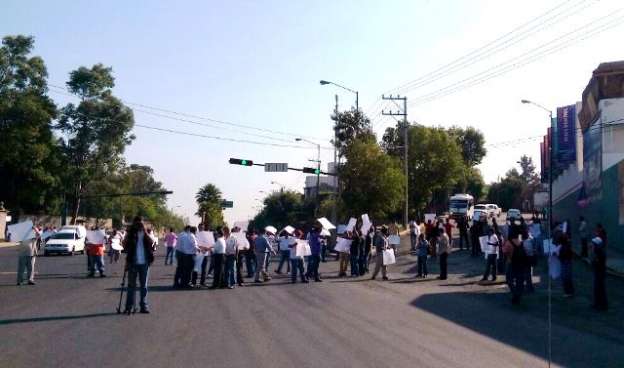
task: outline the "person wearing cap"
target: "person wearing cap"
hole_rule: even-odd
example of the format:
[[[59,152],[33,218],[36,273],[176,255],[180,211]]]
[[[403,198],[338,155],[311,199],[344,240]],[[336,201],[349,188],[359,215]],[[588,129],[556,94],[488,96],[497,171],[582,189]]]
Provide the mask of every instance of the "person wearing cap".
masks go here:
[[[270,243],[269,237],[273,234],[269,231],[265,229],[260,231],[260,235],[256,238],[254,242],[255,248],[255,253],[257,261],[256,267],[255,278],[254,282],[259,283],[264,281],[268,281],[272,278],[269,275],[267,267],[267,259],[272,255],[274,255],[274,251]],[[263,281],[259,280],[262,274]]]
[[[376,230],[372,243],[376,250],[375,261],[375,268],[372,275],[371,280],[375,280],[376,277],[380,270],[381,270],[383,281],[388,280],[387,273],[387,265],[383,265],[383,251],[389,249],[388,240],[387,238],[388,234],[388,230],[386,226],[382,226],[381,230]]]
[[[608,304],[606,290],[606,234],[600,223],[596,227],[596,236],[591,240],[592,252],[592,266],[594,279],[593,282],[593,308],[600,311],[606,311],[608,308]]]

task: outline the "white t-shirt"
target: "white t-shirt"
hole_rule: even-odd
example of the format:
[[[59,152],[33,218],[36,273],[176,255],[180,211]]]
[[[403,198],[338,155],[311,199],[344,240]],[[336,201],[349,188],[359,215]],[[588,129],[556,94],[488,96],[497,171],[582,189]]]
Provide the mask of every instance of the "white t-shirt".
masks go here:
[[[224,238],[223,237],[219,237],[215,243],[213,250],[213,254],[225,254],[226,250],[226,242]]]

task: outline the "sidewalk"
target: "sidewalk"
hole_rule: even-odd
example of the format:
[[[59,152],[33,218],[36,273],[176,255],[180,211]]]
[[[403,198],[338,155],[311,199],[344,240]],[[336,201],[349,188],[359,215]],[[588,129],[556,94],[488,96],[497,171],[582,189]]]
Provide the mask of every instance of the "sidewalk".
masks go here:
[[[17,245],[17,243],[9,242],[0,241],[0,248],[10,247],[13,246]]]

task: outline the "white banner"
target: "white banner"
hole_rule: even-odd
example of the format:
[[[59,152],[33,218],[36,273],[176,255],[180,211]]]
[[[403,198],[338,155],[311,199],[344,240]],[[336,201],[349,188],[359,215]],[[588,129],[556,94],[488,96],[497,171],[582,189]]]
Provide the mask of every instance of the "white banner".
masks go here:
[[[336,245],[334,249],[334,250],[338,252],[349,253],[352,240],[339,237],[338,237],[336,241]]]
[[[250,248],[250,244],[245,235],[245,233],[241,232],[236,232],[231,234],[231,236],[235,238],[237,241],[239,250],[246,250]]]
[[[388,241],[390,245],[400,245],[400,236],[398,235],[392,235],[388,237]]]
[[[121,240],[118,238],[113,238],[111,241],[111,247],[113,250],[117,250],[119,251],[123,250],[123,248],[121,244]]]
[[[436,214],[434,213],[426,213],[425,216],[425,223],[428,223],[430,219],[431,221],[432,225],[434,223],[436,218]]]
[[[106,235],[105,234],[104,230],[88,230],[86,236],[87,242],[91,244],[104,244]]]
[[[488,243],[488,236],[481,236],[480,238],[479,236],[479,241],[481,249],[481,250],[485,255],[493,253],[493,246],[489,244]]]
[[[331,230],[336,228],[335,226],[324,217],[320,218],[316,220],[322,225],[322,227],[328,230]]]
[[[33,223],[30,219],[29,220],[12,225],[8,225],[8,233],[10,234],[10,238],[11,242],[17,242],[30,239],[35,238],[35,234],[33,230]]]
[[[346,225],[345,231],[350,232],[352,232],[356,226],[357,220],[356,218],[351,217],[348,222],[347,227]]]
[[[304,240],[297,240],[297,242],[295,248],[295,257],[301,257],[310,256],[311,254],[311,250],[308,242]]]
[[[383,265],[390,265],[396,263],[396,260],[394,252],[392,249],[386,249],[388,250],[383,250]]]
[[[199,231],[201,232],[197,232],[196,236],[198,244],[198,246],[203,247],[213,247],[215,243],[213,232],[209,231]]]
[[[287,226],[282,230],[285,231],[289,234],[292,235],[294,233],[295,229],[295,228],[289,225]]]
[[[372,223],[369,218],[368,214],[364,214],[361,216],[362,220],[362,224],[361,231],[363,235],[369,234],[368,233],[369,231],[372,226]]]

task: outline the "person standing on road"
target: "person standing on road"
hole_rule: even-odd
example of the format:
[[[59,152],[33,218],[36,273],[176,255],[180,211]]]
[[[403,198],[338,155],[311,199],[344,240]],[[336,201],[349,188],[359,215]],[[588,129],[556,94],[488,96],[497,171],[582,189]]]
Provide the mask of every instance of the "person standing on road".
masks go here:
[[[213,272],[213,283],[210,289],[225,288],[224,272],[226,256],[226,229],[229,237],[229,229],[226,227],[219,229],[216,233],[217,239],[216,239],[214,247],[212,251],[212,257],[214,261]]]
[[[581,244],[581,257],[583,258],[587,258],[588,256],[588,247],[589,231],[587,223],[584,217],[583,216],[579,216],[579,223],[578,232]]]
[[[29,236],[19,242],[18,251],[17,283],[18,287],[24,281],[23,276],[25,270],[28,285],[35,285],[34,279],[35,269],[35,263],[37,252],[37,241],[40,236],[39,230],[33,226]]]
[[[294,238],[295,241],[289,244],[290,251],[291,273],[291,283],[295,284],[297,280],[297,274],[298,272],[302,283],[308,283],[309,281],[305,275],[304,268],[304,257],[301,255],[297,256],[298,239],[302,239],[301,238],[303,234],[300,230],[296,230]]]
[[[230,235],[230,231],[228,227],[224,226],[222,230],[226,244],[225,251],[225,269],[224,278],[226,285],[228,289],[233,289],[236,282],[236,260],[238,249],[238,241],[236,237]]]
[[[561,233],[559,259],[561,263],[561,278],[565,297],[574,297],[574,288],[572,266],[574,253],[573,253],[571,241],[569,235],[567,231]]]
[[[277,268],[275,271],[276,274],[282,274],[282,268],[285,262],[287,267],[286,274],[290,273],[290,267],[289,263],[290,255],[290,246],[293,241],[293,236],[286,231],[287,230],[282,230],[278,240],[279,244],[280,260]]]
[[[481,281],[486,281],[491,273],[491,281],[496,281],[497,277],[497,261],[498,251],[500,244],[500,239],[494,231],[494,229],[488,229],[488,244],[490,248],[486,253],[486,268]]]
[[[592,266],[594,279],[593,282],[593,308],[600,311],[606,311],[608,308],[608,304],[606,290],[606,234],[601,224],[597,224],[596,229],[596,234],[597,236],[592,239]]]
[[[87,250],[88,257],[92,260],[89,263],[89,271],[87,277],[91,278],[94,277],[96,268],[100,275],[100,277],[105,277],[104,268],[104,248],[105,234],[103,230],[99,229],[99,227],[95,227],[94,230],[98,235],[97,238],[97,243],[90,244]]]
[[[527,292],[532,293],[534,292],[534,288],[532,280],[533,270],[537,263],[537,245],[535,240],[528,231],[522,234],[522,242],[525,252],[526,256],[525,275],[524,279]]]
[[[321,228],[319,225],[315,225],[309,233],[307,239],[309,243],[311,252],[307,275],[314,278],[315,282],[322,282],[319,271],[319,267],[321,258],[320,254],[322,249],[320,236]]]
[[[350,249],[342,249],[338,251],[339,259],[339,270],[338,277],[346,277],[347,273],[346,272],[349,264],[350,258],[350,254],[349,256]],[[344,234],[344,238],[347,239],[352,240],[352,232],[347,232]]]
[[[418,272],[416,277],[426,278],[428,274],[427,269],[427,258],[430,247],[430,243],[426,240],[424,236],[421,234],[417,248],[417,264]]]
[[[165,239],[166,248],[165,265],[169,265],[173,264],[173,257],[177,240],[177,236],[175,233],[173,228],[170,228],[168,233],[166,234]]]
[[[389,249],[388,240],[387,238],[388,234],[388,230],[386,226],[382,226],[380,230],[376,230],[375,234],[372,241],[372,245],[374,246],[376,251],[375,260],[375,268],[371,278],[373,281],[381,269],[382,277],[384,281],[388,280],[387,271],[387,265],[383,265],[383,251]]]
[[[246,237],[249,243],[249,249],[245,253],[245,258],[247,277],[250,278],[254,277],[257,266],[257,259],[255,253],[255,241],[257,237],[256,231],[253,230],[246,233]]]
[[[466,249],[469,249],[470,243],[469,245],[468,234],[468,223],[465,217],[461,216],[459,219],[458,223],[459,235],[459,244],[460,250],[464,250],[464,241],[466,245]]]
[[[450,238],[447,232],[443,232],[438,241],[438,250],[439,256],[440,274],[438,279],[443,280],[447,280],[447,261],[450,250]]]
[[[196,254],[199,249],[196,237],[191,231],[192,230],[191,226],[186,226],[183,233],[180,236],[177,241],[176,248],[176,255],[177,265],[174,280],[174,288],[178,288],[189,289],[193,287],[190,284],[191,276],[194,266],[194,259]]]
[[[448,236],[449,240],[449,246],[452,247],[453,239],[452,235],[452,231],[454,226],[451,222],[451,217],[447,218],[444,224],[444,230]]]
[[[121,252],[119,249],[115,249],[113,245],[117,246],[122,244],[123,238],[118,230],[114,229],[109,239],[109,263],[117,263],[119,260]]]
[[[271,233],[266,231],[266,229],[262,229],[259,236],[255,239],[255,253],[257,261],[256,269],[255,278],[254,282],[258,283],[265,282],[271,280],[271,278],[269,275],[267,267],[267,258],[274,254],[274,252],[270,242],[269,237]],[[264,280],[260,281],[260,276],[262,276]]]
[[[350,267],[351,271],[350,273],[352,277],[359,277],[359,253],[360,249],[361,237],[357,227],[353,230],[351,238],[352,242],[350,246]]]
[[[415,252],[416,251],[416,247],[419,235],[420,235],[420,228],[417,222],[413,220],[409,222],[410,238],[410,248],[411,252]]]
[[[504,252],[508,258],[509,269],[508,271],[509,279],[507,280],[512,296],[512,304],[519,304],[522,296],[525,276],[526,262],[526,256],[524,248],[519,238],[515,238],[507,242],[504,249]]]
[[[140,313],[149,313],[147,297],[148,291],[147,283],[148,283],[149,268],[154,260],[154,252],[156,245],[153,240],[146,231],[141,217],[137,216],[128,230],[128,232],[123,244],[123,247],[126,252],[126,261],[125,268],[128,273],[128,288],[124,313],[129,314],[135,310],[135,298],[137,277],[139,279],[140,289]]]

